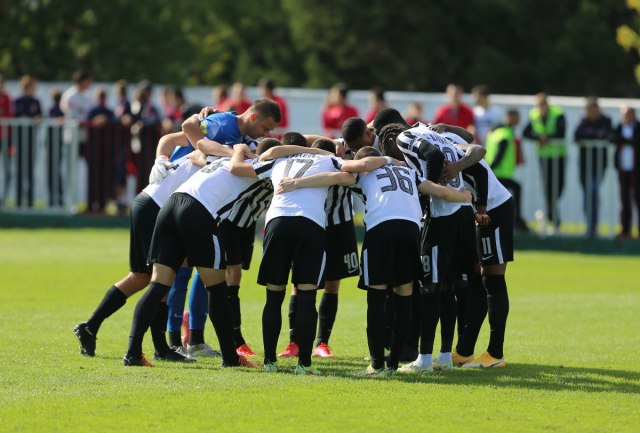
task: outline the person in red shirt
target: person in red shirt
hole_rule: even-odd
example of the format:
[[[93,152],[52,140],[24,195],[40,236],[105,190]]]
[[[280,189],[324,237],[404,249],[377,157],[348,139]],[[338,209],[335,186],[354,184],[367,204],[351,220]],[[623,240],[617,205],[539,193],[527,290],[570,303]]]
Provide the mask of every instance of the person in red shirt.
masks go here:
[[[212,91],[212,96],[213,106],[216,110],[220,111],[224,111],[227,105],[228,95],[228,90],[226,85],[216,85]]]
[[[262,96],[262,97],[270,99],[277,103],[280,108],[281,114],[281,119],[276,128],[271,134],[274,137],[280,139],[283,134],[287,132],[288,124],[288,110],[286,101],[282,98],[274,94],[275,85],[272,79],[266,78],[261,78],[258,83]]]
[[[370,108],[367,112],[365,116],[365,121],[368,125],[374,118],[378,111],[388,106],[386,102],[384,94],[385,92],[382,87],[375,87],[370,90],[369,97],[369,102]]]
[[[8,118],[13,117],[12,102],[9,94],[5,92],[4,85],[5,83],[4,78],[0,73],[0,118]],[[4,189],[0,197],[0,203],[3,203],[7,198],[11,175],[10,170],[10,161],[8,155],[2,155],[2,150],[3,146],[0,146],[0,159],[2,162],[2,170],[4,174]],[[4,125],[0,125],[0,143],[6,140],[10,135],[8,126]],[[11,149],[7,152],[11,155]]]
[[[346,99],[349,90],[345,83],[338,83],[331,87],[327,98],[327,102],[321,113],[323,130],[326,137],[333,138],[339,138],[341,135],[342,125],[347,118],[354,117],[359,117],[358,111],[354,106],[347,104]]]
[[[437,124],[442,123],[462,127],[474,133],[474,117],[472,108],[468,105],[462,102],[463,89],[460,85],[454,84],[449,84],[446,89],[446,93],[449,100],[447,104],[442,105],[437,109],[433,123]]]
[[[8,118],[13,117],[12,104],[11,98],[10,98],[9,94],[5,92],[4,86],[5,84],[4,77],[0,74],[0,118]]]
[[[238,114],[242,114],[250,107],[252,103],[246,97],[245,92],[245,88],[244,84],[240,82],[233,83],[231,90],[231,96],[226,100],[222,111],[232,112],[232,111]]]

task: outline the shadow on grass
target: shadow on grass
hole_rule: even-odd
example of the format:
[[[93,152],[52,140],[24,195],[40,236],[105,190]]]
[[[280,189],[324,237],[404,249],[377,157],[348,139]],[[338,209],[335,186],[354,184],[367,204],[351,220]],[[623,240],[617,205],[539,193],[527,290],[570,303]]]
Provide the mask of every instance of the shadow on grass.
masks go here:
[[[640,393],[640,372],[609,369],[514,363],[499,369],[465,369],[457,368],[452,371],[438,372],[424,375],[410,374],[400,374],[387,378],[374,378],[377,379],[404,382],[450,385],[462,385],[523,388],[537,390],[566,391]],[[367,362],[353,359],[341,359],[322,366],[321,370],[328,376],[339,377],[360,380],[372,380],[372,378],[354,373],[367,367]]]

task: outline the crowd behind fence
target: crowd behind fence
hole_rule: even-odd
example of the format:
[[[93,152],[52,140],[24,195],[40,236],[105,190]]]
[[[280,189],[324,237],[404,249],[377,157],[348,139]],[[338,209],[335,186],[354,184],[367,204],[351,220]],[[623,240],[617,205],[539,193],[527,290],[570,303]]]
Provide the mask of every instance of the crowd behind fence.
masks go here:
[[[36,120],[21,118],[0,118],[0,211],[50,212],[77,213],[82,212],[124,214],[136,193],[145,187],[155,155],[155,148],[160,137],[167,130],[159,122],[132,129],[130,124],[112,122],[96,125],[82,123],[66,118],[52,119],[44,117]],[[599,217],[596,235],[612,237],[620,232],[620,191],[616,162],[616,146],[607,138],[575,141],[572,136],[584,111],[584,98],[552,97],[553,102],[563,107],[566,115],[566,135],[567,149],[563,166],[563,185],[558,184],[560,176],[549,176],[554,181],[546,187],[557,194],[562,189],[557,206],[562,225],[555,229],[545,202],[544,170],[561,170],[558,166],[545,167],[539,163],[535,144],[525,138],[522,143],[523,163],[516,168],[515,177],[521,188],[521,214],[533,231],[545,235],[556,233],[582,235],[586,230],[595,211]],[[319,114],[325,101],[326,90],[279,89],[279,95],[285,98],[289,106],[289,129],[305,133],[323,133]],[[425,113],[433,112],[444,99],[442,94],[386,92],[387,104],[404,112],[412,102],[421,101]],[[525,119],[534,102],[533,96],[492,95],[492,103],[499,108],[515,107]],[[184,97],[201,105],[213,105],[210,99],[211,88],[195,87],[183,89]],[[619,107],[624,104],[640,106],[638,101],[600,99],[602,110],[617,123]],[[350,93],[350,101],[364,114],[367,108],[369,92],[355,91]],[[40,92],[45,94],[58,83],[41,83]],[[258,88],[247,88],[248,98],[258,97]],[[581,175],[581,168],[588,173],[597,171],[597,177]],[[637,215],[632,214],[633,226],[638,227]],[[517,127],[520,134],[526,120]],[[595,188],[599,195],[591,194]],[[11,91],[11,81],[7,87]]]

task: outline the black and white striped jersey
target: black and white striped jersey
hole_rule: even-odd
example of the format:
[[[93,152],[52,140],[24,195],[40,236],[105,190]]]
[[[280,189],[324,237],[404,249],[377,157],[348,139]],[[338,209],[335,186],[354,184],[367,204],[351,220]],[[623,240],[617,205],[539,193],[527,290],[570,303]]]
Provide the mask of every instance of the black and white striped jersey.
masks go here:
[[[352,187],[353,191],[361,197],[365,205],[365,213],[364,220],[366,231],[383,222],[398,219],[412,221],[419,225],[422,217],[422,209],[420,203],[418,185],[426,180],[413,168],[399,166],[388,165],[358,176],[356,185]]]
[[[499,206],[508,200],[511,196],[510,192],[501,184],[486,161],[483,158],[479,163],[475,164],[462,172],[463,179],[466,189],[472,192],[474,199],[474,204],[486,206],[487,211],[491,210]],[[467,144],[464,140],[456,134],[450,133],[441,134],[451,141],[456,144]],[[456,147],[456,150],[459,158],[463,157],[466,152]]]
[[[329,187],[325,208],[327,216],[326,226],[332,226],[341,224],[352,220],[354,213],[353,200],[350,188],[336,185]]]
[[[409,166],[417,171],[423,177],[433,180],[429,174],[430,161],[428,159],[432,154],[430,150],[436,148],[443,154],[445,159],[454,162],[459,160],[457,149],[452,142],[443,136],[429,129],[426,125],[420,123],[415,126],[405,131],[399,135],[396,141],[400,150],[403,152],[406,161]],[[441,199],[437,197],[431,197],[430,202],[430,211],[432,217],[438,217],[451,215],[461,208],[462,203],[457,202],[452,202]],[[458,174],[455,178],[448,182],[448,186],[459,191],[464,188],[462,174]]]
[[[186,155],[173,162],[175,165],[169,170],[166,177],[159,182],[150,184],[145,189],[144,187],[143,192],[150,196],[159,207],[162,207],[166,202],[171,194],[201,168],[191,163],[191,162]]]
[[[249,202],[259,196],[264,189],[262,180],[254,178],[235,176],[229,172],[229,166],[230,158],[220,158],[208,164],[190,178],[175,191],[189,194],[201,203],[211,213],[214,218],[225,219],[231,215],[236,205],[240,206],[244,202]],[[235,208],[236,212],[233,217],[237,220],[243,220],[249,225],[248,218],[244,212],[248,209],[243,210]],[[254,163],[254,169],[258,172],[264,163],[257,163],[253,160],[246,160]]]
[[[325,208],[328,190],[327,186],[318,188],[301,188],[293,191],[275,195],[267,211],[265,223],[276,217],[287,216],[301,216],[310,219],[324,228],[327,218]],[[281,179],[286,177],[293,178],[307,177],[318,173],[339,171],[343,160],[334,156],[329,156],[313,154],[299,154],[266,162],[256,173],[262,178],[270,177],[274,187],[278,185]]]

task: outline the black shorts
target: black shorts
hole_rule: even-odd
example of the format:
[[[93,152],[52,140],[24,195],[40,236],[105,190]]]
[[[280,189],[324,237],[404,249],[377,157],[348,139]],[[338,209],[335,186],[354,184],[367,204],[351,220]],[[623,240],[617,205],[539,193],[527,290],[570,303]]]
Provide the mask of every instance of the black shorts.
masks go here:
[[[292,216],[276,217],[269,221],[266,227],[263,246],[263,254],[258,277],[258,285],[287,285],[290,270],[292,275],[291,281],[294,285],[307,284],[320,285],[325,266],[325,229],[308,218]]]
[[[490,224],[484,228],[478,228],[476,231],[478,255],[481,265],[487,265],[502,264],[514,260],[514,246],[513,239],[515,212],[514,203],[512,197],[505,202],[499,206],[487,212],[491,220]]]
[[[227,266],[238,265],[242,265],[242,270],[248,270],[250,267],[254,246],[256,224],[254,222],[251,226],[242,228],[233,223],[228,220],[223,220],[218,227],[219,234],[225,249]]]
[[[420,276],[420,231],[418,225],[411,221],[394,219],[381,223],[366,231],[362,249],[359,286],[362,290],[373,285],[386,285],[391,288],[414,281]]]
[[[340,280],[349,277],[359,275],[359,269],[357,243],[353,219],[343,223],[326,227],[326,266],[325,281],[331,281]]]
[[[130,225],[130,252],[129,263],[131,272],[144,273],[151,274],[152,268],[147,261],[154,228],[160,208],[154,200],[150,196],[143,192],[137,195],[131,208]]]
[[[425,227],[426,233],[423,231],[421,250],[421,256],[423,271],[421,282],[424,287],[430,284],[449,284],[461,279],[463,273],[472,271],[477,260],[470,243],[474,241],[473,232],[473,226],[469,219],[470,206],[463,206],[453,214],[430,219],[429,225]],[[474,213],[471,209],[471,219]]]
[[[216,269],[226,269],[226,263],[223,245],[218,235],[217,222],[205,207],[193,197],[185,193],[173,193],[160,211],[153,234],[149,256],[149,263],[158,263],[170,267],[177,272],[186,258],[189,266],[202,267]]]

